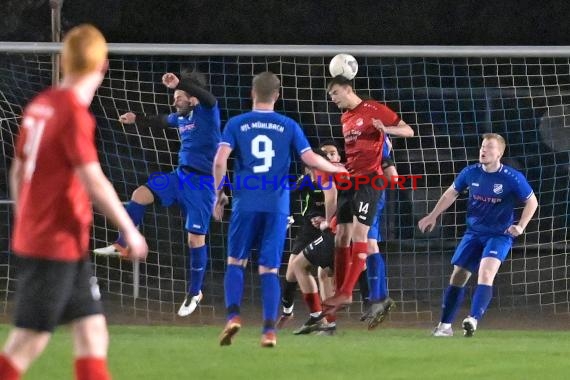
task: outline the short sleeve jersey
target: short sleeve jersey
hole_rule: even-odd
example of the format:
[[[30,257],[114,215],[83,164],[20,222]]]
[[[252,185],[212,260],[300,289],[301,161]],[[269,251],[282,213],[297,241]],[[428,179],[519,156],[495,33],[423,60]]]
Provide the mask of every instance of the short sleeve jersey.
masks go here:
[[[453,183],[454,189],[459,192],[469,189],[469,196],[466,216],[468,231],[484,234],[504,234],[508,227],[514,222],[514,209],[517,203],[526,201],[532,196],[533,191],[526,179],[520,172],[503,164],[498,171],[490,173],[484,171],[480,163],[466,167],[462,170]]]
[[[255,110],[232,118],[226,123],[220,144],[230,146],[235,154],[234,175],[232,189],[233,197],[232,206],[234,210],[276,212],[288,214],[290,203],[289,169],[293,150],[299,155],[311,149],[307,140],[299,124],[288,117],[272,111],[261,111]]]
[[[40,93],[25,109],[16,144],[16,157],[22,161],[23,175],[21,183],[13,233],[12,249],[21,256],[64,261],[77,261],[87,254],[92,221],[92,208],[88,194],[75,173],[76,167],[99,161],[94,141],[95,120],[86,106],[81,104],[72,90],[53,88]]]
[[[385,126],[396,126],[400,121],[398,115],[386,106],[378,102],[371,100],[364,100],[356,107],[343,113],[341,119],[343,134],[345,142],[346,166],[350,174],[355,175],[359,175],[382,174],[381,165],[385,140],[384,134],[373,126],[373,119],[380,119]]]

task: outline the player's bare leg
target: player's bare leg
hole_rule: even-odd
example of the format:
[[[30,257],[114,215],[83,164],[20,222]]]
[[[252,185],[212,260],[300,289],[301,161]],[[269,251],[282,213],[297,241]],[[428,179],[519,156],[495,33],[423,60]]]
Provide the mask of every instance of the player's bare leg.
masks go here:
[[[72,323],[72,329],[76,376],[80,379],[84,377],[87,372],[92,378],[101,379],[105,379],[109,378],[109,373],[107,365],[107,356],[109,341],[109,336],[106,323],[106,319],[103,315],[99,314],[85,317],[77,320]]]
[[[21,374],[25,373],[34,360],[39,357],[47,345],[51,337],[51,333],[47,332],[40,332],[28,329],[18,328],[13,328],[10,333],[3,349],[2,355],[8,359],[13,367],[18,370]]]

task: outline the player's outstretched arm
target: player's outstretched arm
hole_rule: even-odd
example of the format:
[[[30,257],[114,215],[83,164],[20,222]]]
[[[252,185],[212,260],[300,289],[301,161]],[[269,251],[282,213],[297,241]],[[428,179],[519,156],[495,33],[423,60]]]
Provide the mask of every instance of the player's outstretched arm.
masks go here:
[[[538,202],[535,194],[533,193],[529,199],[525,203],[520,219],[518,223],[509,227],[506,232],[514,237],[521,235],[524,231],[530,220],[534,214],[538,206]]]
[[[168,128],[168,115],[162,114],[151,116],[142,115],[138,116],[132,112],[128,112],[119,116],[119,121],[124,124],[130,125],[136,122],[144,127],[155,128],[159,128],[163,129]]]
[[[459,194],[452,185],[444,193],[438,201],[436,205],[432,211],[418,222],[418,226],[421,231],[424,232],[428,231],[429,232],[433,231],[437,221],[437,217],[440,215],[455,202]]]
[[[328,177],[323,180],[322,186],[323,190],[325,207],[325,221],[320,223],[319,229],[323,230],[329,227],[331,223],[333,217],[335,216],[337,208],[337,190],[335,184],[331,183],[332,177]]]
[[[165,73],[162,78],[162,81],[165,86],[172,89],[176,89],[184,91],[189,95],[198,98],[200,104],[209,108],[213,107],[216,103],[217,100],[213,94],[207,90],[193,82],[191,79],[186,79],[180,80],[175,74],[171,73]]]
[[[229,145],[220,145],[215,156],[213,166],[214,183],[216,194],[216,198],[213,215],[216,221],[221,221],[224,213],[224,208],[228,203],[228,199],[224,192],[223,185],[227,170],[227,161],[231,153],[232,149]]]
[[[342,167],[337,166],[333,164],[321,156],[315,153],[311,150],[308,150],[301,154],[301,158],[304,163],[311,168],[319,169],[319,170],[333,174],[346,172],[346,170]]]
[[[92,162],[80,166],[76,168],[76,173],[84,187],[87,191],[91,200],[96,207],[123,233],[129,249],[129,257],[136,259],[142,259],[146,258],[148,248],[145,239],[139,232],[128,215],[125,209],[121,203],[114,189],[102,171],[98,162]]]

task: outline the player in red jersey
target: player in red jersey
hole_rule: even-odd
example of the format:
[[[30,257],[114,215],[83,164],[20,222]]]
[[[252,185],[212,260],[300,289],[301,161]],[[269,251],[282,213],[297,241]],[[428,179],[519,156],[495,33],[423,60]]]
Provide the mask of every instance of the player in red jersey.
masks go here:
[[[87,255],[92,221],[91,201],[126,234],[132,258],[145,259],[147,252],[146,242],[131,221],[110,183],[101,170],[94,141],[95,119],[88,109],[96,91],[103,79],[108,64],[106,40],[94,26],[82,25],[72,29],[65,37],[62,55],[63,81],[59,86],[41,92],[25,109],[10,172],[10,190],[15,207],[12,248],[16,255],[17,281],[14,324],[0,356],[0,380],[19,380],[34,360],[43,352],[56,325],[71,323],[73,337],[76,379],[110,379],[106,358],[109,339],[96,278],[92,276],[91,264]]]
[[[344,112],[341,118],[343,134],[345,142],[346,166],[351,176],[351,187],[345,190],[339,189],[337,215],[338,227],[335,239],[335,265],[336,289],[335,296],[324,301],[324,312],[330,314],[352,302],[352,291],[365,265],[367,256],[367,235],[375,215],[378,201],[380,197],[382,184],[360,184],[356,186],[355,177],[368,177],[371,182],[373,177],[383,174],[382,167],[382,157],[385,134],[394,136],[409,137],[414,135],[412,128],[397,116],[398,115],[385,105],[373,100],[364,100],[355,93],[351,81],[341,76],[337,76],[330,81],[327,89],[332,101]]]

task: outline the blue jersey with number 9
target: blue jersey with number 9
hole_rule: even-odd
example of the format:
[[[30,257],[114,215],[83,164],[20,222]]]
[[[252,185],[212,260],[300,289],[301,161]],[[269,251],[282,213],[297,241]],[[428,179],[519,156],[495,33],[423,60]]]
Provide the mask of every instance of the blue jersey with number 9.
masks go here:
[[[296,151],[300,155],[311,148],[299,124],[292,119],[273,111],[264,111],[254,110],[247,113],[229,119],[223,132],[221,144],[230,146],[235,154],[234,175],[231,186],[233,197],[232,205],[234,210],[289,213],[289,171],[292,151]]]

